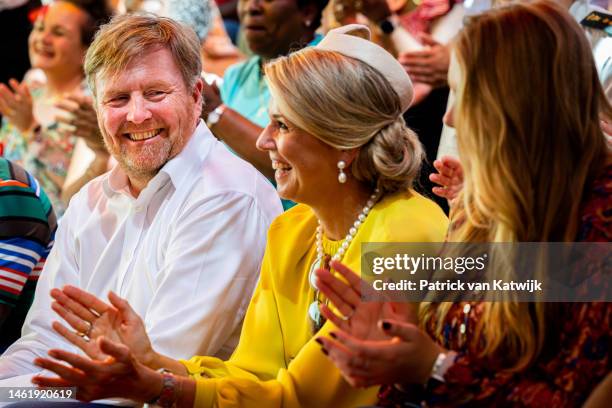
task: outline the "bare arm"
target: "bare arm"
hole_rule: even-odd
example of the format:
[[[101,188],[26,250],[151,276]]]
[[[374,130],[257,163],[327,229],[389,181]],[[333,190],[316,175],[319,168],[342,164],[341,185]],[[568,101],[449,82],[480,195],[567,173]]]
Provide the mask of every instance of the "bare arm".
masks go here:
[[[61,199],[67,206],[71,198],[76,193],[86,184],[94,178],[104,173],[108,170],[109,156],[108,152],[104,149],[92,150],[83,139],[79,139],[76,144],[67,173],[66,177],[63,182],[61,190]]]
[[[213,126],[211,130],[213,134],[224,142],[242,158],[250,163],[267,178],[273,178],[274,174],[268,154],[256,148],[256,141],[263,129],[247,119],[237,112],[227,107],[219,121]]]

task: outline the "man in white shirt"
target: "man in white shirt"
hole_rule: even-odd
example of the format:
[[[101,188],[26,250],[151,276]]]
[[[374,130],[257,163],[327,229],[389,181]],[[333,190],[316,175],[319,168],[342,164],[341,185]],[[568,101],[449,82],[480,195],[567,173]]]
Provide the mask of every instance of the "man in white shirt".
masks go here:
[[[119,16],[101,30],[86,56],[85,71],[94,96],[99,125],[107,147],[119,164],[110,172],[93,180],[74,196],[57,232],[55,244],[39,280],[34,302],[24,325],[22,338],[12,345],[0,359],[0,386],[29,385],[32,374],[41,371],[32,364],[35,357],[45,356],[49,348],[75,349],[51,328],[52,321],[59,318],[51,310],[50,289],[68,284],[75,285],[104,299],[110,290],[127,299],[144,321],[153,345],[161,352],[175,358],[184,358],[195,354],[228,356],[236,343],[241,321],[257,279],[269,224],[282,210],[278,196],[266,179],[250,165],[229,152],[200,121],[202,81],[200,75],[199,41],[192,31],[171,20],[149,16]]]

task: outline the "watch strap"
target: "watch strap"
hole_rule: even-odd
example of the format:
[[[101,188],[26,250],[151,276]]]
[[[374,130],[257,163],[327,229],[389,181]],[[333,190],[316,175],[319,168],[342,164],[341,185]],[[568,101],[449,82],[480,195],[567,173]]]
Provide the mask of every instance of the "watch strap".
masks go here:
[[[218,123],[226,109],[227,108],[225,104],[220,104],[222,105],[217,106],[213,111],[209,113],[206,119],[206,124],[209,129],[216,125]]]
[[[171,408],[175,406],[178,399],[178,387],[179,383],[178,378],[165,368],[162,368],[157,371],[162,374],[163,378],[163,383],[162,389],[159,395],[153,399],[147,402],[147,404],[157,406],[163,408]]]

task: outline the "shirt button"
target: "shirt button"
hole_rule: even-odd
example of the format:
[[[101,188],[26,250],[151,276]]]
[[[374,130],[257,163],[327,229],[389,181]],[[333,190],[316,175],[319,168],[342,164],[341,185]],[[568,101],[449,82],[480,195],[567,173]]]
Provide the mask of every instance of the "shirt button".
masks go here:
[[[135,212],[137,212],[138,213],[143,211],[143,206],[139,206],[141,205],[134,207]]]

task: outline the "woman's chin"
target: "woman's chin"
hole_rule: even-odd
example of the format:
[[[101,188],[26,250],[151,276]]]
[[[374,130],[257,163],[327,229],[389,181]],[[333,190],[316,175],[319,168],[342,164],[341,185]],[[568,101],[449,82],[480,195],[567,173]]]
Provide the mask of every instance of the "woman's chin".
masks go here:
[[[277,184],[277,192],[280,198],[284,200],[294,201],[295,202],[299,202],[299,200],[294,193],[293,189],[289,188],[286,187],[289,187],[282,184]]]

